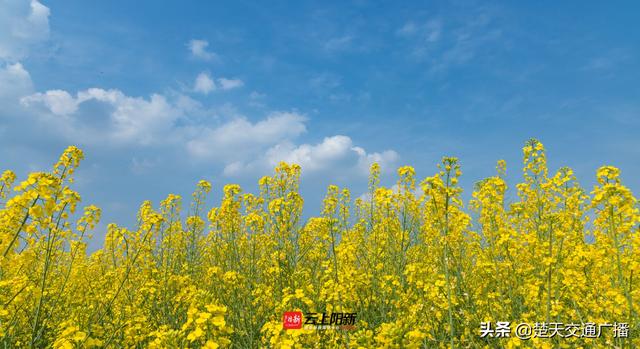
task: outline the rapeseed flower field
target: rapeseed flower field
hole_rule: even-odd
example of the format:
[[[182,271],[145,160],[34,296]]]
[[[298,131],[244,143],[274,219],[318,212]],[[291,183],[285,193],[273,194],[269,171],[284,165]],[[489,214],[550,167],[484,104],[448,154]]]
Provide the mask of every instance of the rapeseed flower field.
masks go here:
[[[32,173],[20,181],[9,169],[0,176],[0,339],[3,348],[512,348],[640,348],[638,305],[640,298],[640,215],[636,198],[623,184],[619,169],[604,165],[596,172],[597,184],[591,191],[582,188],[569,167],[550,174],[546,164],[545,147],[532,139],[523,148],[522,183],[507,185],[505,161],[498,161],[495,175],[476,183],[470,202],[462,201],[461,168],[456,158],[444,158],[433,176],[420,181],[411,166],[397,169],[397,185],[390,189],[379,185],[380,166],[371,165],[368,196],[353,200],[349,189],[329,186],[320,214],[304,221],[302,217],[303,199],[299,193],[300,166],[281,163],[272,175],[259,180],[260,193],[247,193],[234,184],[224,186],[224,195],[217,207],[206,207],[205,199],[214,184],[200,180],[191,199],[170,194],[160,203],[144,202],[139,208],[135,229],[109,224],[106,232],[94,230],[102,212],[95,206],[80,207],[81,197],[73,188],[74,174],[84,156],[80,149],[70,146],[49,173]],[[355,324],[349,328],[320,329],[314,328],[284,329],[283,313],[321,314],[344,313],[355,314]],[[589,323],[602,324],[598,339],[567,329],[568,323],[583,329]],[[517,323],[530,323],[539,335],[523,340],[513,331]],[[106,234],[103,248],[87,253],[87,241],[95,234]],[[562,333],[544,338],[542,326],[563,323]],[[494,329],[497,322],[510,322],[511,332],[501,336]],[[621,324],[628,324],[628,333],[623,334]],[[508,200],[509,189],[518,195]]]

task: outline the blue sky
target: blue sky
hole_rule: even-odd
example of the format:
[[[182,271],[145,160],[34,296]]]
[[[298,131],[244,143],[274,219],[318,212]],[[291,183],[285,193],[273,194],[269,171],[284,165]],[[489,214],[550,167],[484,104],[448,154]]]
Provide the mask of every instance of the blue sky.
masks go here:
[[[393,184],[396,166],[412,164],[422,178],[433,174],[442,155],[459,156],[464,174],[461,183],[468,193],[475,181],[493,174],[496,160],[506,159],[513,185],[520,176],[522,147],[527,138],[538,137],[547,147],[550,167],[571,166],[585,186],[591,189],[596,168],[607,163],[621,168],[624,182],[636,192],[640,189],[640,28],[637,24],[638,2],[513,2],[385,2],[363,1],[284,2],[106,1],[1,1],[0,13],[0,169],[13,168],[23,179],[27,172],[48,169],[67,145],[79,145],[87,155],[78,173],[77,187],[85,204],[95,203],[104,209],[104,221],[132,225],[136,209],[145,198],[157,202],[170,193],[188,195],[200,177],[213,181],[215,199],[224,183],[238,183],[251,192],[260,176],[267,174],[279,160],[297,161],[304,167],[302,188],[309,212],[318,208],[327,184],[349,185],[355,197],[364,193],[368,165],[375,160],[382,164],[385,184]]]

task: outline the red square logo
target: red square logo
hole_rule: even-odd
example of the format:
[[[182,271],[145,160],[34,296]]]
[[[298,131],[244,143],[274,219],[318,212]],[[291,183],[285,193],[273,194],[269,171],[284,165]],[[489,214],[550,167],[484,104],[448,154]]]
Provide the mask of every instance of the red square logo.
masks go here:
[[[301,329],[302,327],[302,312],[296,311],[291,311],[289,312],[284,312],[283,319],[283,328],[286,329]]]

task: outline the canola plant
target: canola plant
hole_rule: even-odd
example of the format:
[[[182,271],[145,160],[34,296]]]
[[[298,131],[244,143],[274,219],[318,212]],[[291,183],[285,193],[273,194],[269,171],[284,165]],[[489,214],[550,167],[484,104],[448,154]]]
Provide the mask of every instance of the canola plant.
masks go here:
[[[226,185],[219,207],[204,206],[211,184],[200,180],[186,208],[181,197],[171,194],[157,205],[145,201],[139,209],[135,230],[109,223],[106,231],[93,232],[102,212],[95,206],[79,208],[80,196],[73,188],[73,175],[84,155],[80,149],[69,146],[49,173],[32,173],[18,184],[14,173],[6,170],[0,177],[0,339],[3,348],[511,348],[629,348],[640,347],[638,304],[640,297],[640,215],[636,198],[622,183],[618,168],[603,166],[596,172],[597,184],[590,192],[580,186],[570,168],[548,173],[544,146],[532,139],[523,147],[523,182],[508,190],[505,162],[499,160],[496,175],[476,183],[470,202],[463,202],[458,181],[462,171],[456,158],[444,158],[435,175],[418,182],[413,167],[399,167],[397,185],[390,189],[379,185],[380,168],[372,164],[367,195],[353,201],[349,190],[330,185],[319,215],[302,220],[303,199],[299,193],[300,166],[281,163],[273,175],[261,178],[259,194],[246,193],[237,185]],[[291,311],[303,314],[353,314],[353,327],[284,329],[283,314]],[[104,247],[88,254],[85,248],[92,234],[106,234]],[[513,328],[519,323],[529,324],[534,333],[524,340]],[[598,324],[598,336],[583,331],[593,324]],[[509,332],[496,332],[496,322],[509,326]],[[513,199],[507,200],[507,191],[514,190]]]

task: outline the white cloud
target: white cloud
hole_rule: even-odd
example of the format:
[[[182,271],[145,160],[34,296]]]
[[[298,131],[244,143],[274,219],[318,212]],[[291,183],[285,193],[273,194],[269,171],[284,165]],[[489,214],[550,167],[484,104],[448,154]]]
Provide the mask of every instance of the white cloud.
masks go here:
[[[359,170],[364,173],[368,173],[372,164],[377,162],[380,166],[382,171],[391,171],[395,170],[395,164],[399,157],[396,151],[390,150],[386,150],[381,153],[377,152],[371,153],[367,153],[364,148],[358,147],[354,147],[353,150],[359,154],[359,158],[358,165]]]
[[[243,176],[269,172],[281,161],[300,164],[304,173],[321,174],[334,178],[366,177],[373,161],[379,163],[384,171],[392,171],[399,156],[395,151],[369,152],[363,148],[355,145],[350,137],[341,135],[327,137],[317,144],[295,142],[307,129],[305,116],[296,112],[272,112],[254,122],[225,106],[212,117],[202,118],[203,109],[194,101],[183,96],[172,98],[157,94],[153,94],[147,98],[127,96],[121,90],[93,88],[72,94],[63,90],[51,90],[26,96],[21,99],[22,105],[47,129],[49,134],[66,139],[74,144],[85,145],[141,146],[158,148],[164,146],[177,147],[180,153],[183,149],[191,160],[197,163],[205,161],[220,168],[225,176]],[[143,158],[132,158],[131,171],[137,174],[144,173],[158,164],[154,161]],[[14,75],[28,78],[28,74],[18,65],[12,65],[11,70]]]
[[[192,39],[188,44],[189,49],[193,57],[197,58],[202,60],[209,61],[213,60],[217,58],[216,54],[207,50],[209,43],[205,40]]]
[[[2,1],[0,13],[0,59],[12,61],[20,60],[26,56],[31,46],[48,38],[49,34],[49,23],[48,18],[50,13],[49,8],[43,5],[37,0],[29,1]]]
[[[396,32],[400,35],[407,36],[409,36],[415,34],[418,30],[418,25],[416,25],[414,21],[410,21],[406,23]]]
[[[312,171],[327,167],[331,163],[350,157],[356,158],[357,154],[352,150],[353,146],[351,139],[346,136],[338,135],[326,138],[320,143],[315,145],[305,144],[296,147],[291,144],[280,144],[270,149],[267,154],[268,160],[271,166],[277,165],[281,161],[300,164],[306,171]]]
[[[5,7],[0,12],[0,100],[5,111],[13,105],[20,108],[20,114],[26,120],[25,125],[36,124],[47,131],[41,135],[67,140],[72,144],[101,146],[156,147],[167,145],[186,151],[190,159],[214,160],[227,176],[268,171],[279,161],[300,163],[306,172],[336,171],[337,173],[366,174],[371,161],[379,161],[384,168],[396,161],[398,155],[393,151],[370,153],[354,145],[350,137],[340,135],[328,137],[318,144],[299,143],[295,140],[307,131],[305,116],[296,112],[271,112],[261,119],[253,120],[241,115],[231,115],[221,112],[212,117],[213,110],[204,110],[199,102],[187,96],[152,94],[148,96],[130,96],[118,89],[93,88],[77,91],[53,89],[35,93],[30,74],[20,63],[13,63],[27,56],[32,46],[49,37],[49,9],[36,0],[20,2],[0,0],[0,6]],[[235,89],[244,86],[244,82],[236,78],[215,78],[203,71],[195,79],[192,91],[208,94],[214,91]],[[208,50],[209,44],[206,40],[191,40],[187,46],[194,58],[209,61],[217,58],[216,54]],[[163,163],[157,159],[132,157],[130,168],[133,173],[142,174]],[[312,79],[311,84],[318,88],[332,89],[340,85],[340,77],[324,74]],[[351,44],[351,36],[327,41],[327,49],[340,49]],[[254,91],[249,98],[258,104],[266,96]],[[9,132],[4,125],[0,125],[0,132]]]
[[[195,81],[194,87],[194,91],[205,94],[207,94],[216,89],[216,87],[215,82],[211,78],[208,73],[202,72],[197,77]]]
[[[69,140],[86,143],[96,143],[108,141],[118,144],[135,143],[145,145],[166,141],[171,135],[174,124],[183,114],[182,110],[170,104],[164,96],[156,94],[151,95],[148,99],[128,96],[116,89],[106,90],[98,88],[93,88],[76,93],[75,97],[63,90],[51,90],[44,93],[36,93],[21,99],[21,103],[27,108],[44,105],[46,112],[41,114],[43,121],[52,121],[52,127],[57,127]],[[89,101],[97,102],[102,108],[105,120],[99,120],[101,115],[87,115],[79,110]]]
[[[335,135],[323,139],[321,143],[313,144],[304,143],[297,146],[289,140],[282,141],[269,148],[262,154],[257,154],[256,156],[235,158],[227,163],[223,171],[224,175],[230,177],[242,176],[248,174],[267,173],[281,162],[295,163],[301,166],[303,174],[320,175],[332,178],[360,178],[368,176],[370,165],[374,162],[379,163],[383,172],[392,172],[395,168],[399,156],[395,151],[389,150],[379,153],[368,153],[362,148],[354,145],[350,137],[342,135]]]
[[[76,112],[79,104],[81,101],[77,100],[66,91],[62,90],[50,90],[43,93],[38,93],[22,98],[22,103],[27,106],[33,103],[37,103],[39,102],[46,106],[54,115],[63,116],[72,114]]]
[[[0,64],[0,99],[3,103],[3,107],[5,110],[9,104],[17,104],[17,100],[21,97],[27,94],[32,93],[33,89],[32,81],[30,75],[19,62],[14,64],[9,64],[3,67]]]
[[[223,90],[228,90],[241,87],[245,84],[242,80],[236,79],[218,78],[218,82]]]
[[[398,154],[394,151],[388,150],[381,153],[368,153],[361,147],[355,146],[351,138],[343,135],[337,135],[324,138],[322,142],[318,144],[303,144],[296,146],[290,143],[281,143],[269,149],[266,154],[266,159],[269,166],[273,167],[282,161],[290,163],[298,163],[306,173],[336,170],[348,174],[363,175],[367,175],[371,164],[374,162],[378,162],[383,170],[392,170],[398,158]]]
[[[212,77],[206,72],[201,72],[196,78],[194,84],[193,91],[204,94],[208,94],[218,89],[219,88],[223,90],[229,90],[237,88],[244,86],[244,82],[239,79],[218,78],[216,83]]]
[[[306,119],[303,115],[291,112],[273,112],[266,119],[253,123],[242,117],[236,118],[217,127],[206,127],[193,139],[187,143],[187,148],[190,154],[198,158],[203,158],[207,159],[216,158],[228,159],[233,157],[254,154],[264,147],[277,143],[283,140],[294,138],[307,131],[304,123]]]
[[[301,165],[304,174],[325,173],[331,176],[345,177],[356,176],[360,177],[368,175],[370,165],[374,162],[379,163],[383,171],[393,171],[399,155],[392,149],[381,152],[368,152],[361,147],[355,146],[349,136],[337,135],[324,138],[321,143],[313,144],[304,143],[297,145],[294,141],[297,137],[306,132],[305,117],[297,113],[285,112],[276,112],[261,121],[253,123],[243,118],[237,118],[214,128],[208,128],[200,133],[198,137],[188,142],[187,149],[192,156],[201,159],[221,161],[224,165],[223,174],[230,177],[269,172],[282,161]]]
[[[364,148],[354,145],[352,139],[343,135],[331,136],[316,144],[306,143],[300,144],[295,140],[307,131],[306,116],[299,113],[278,111],[267,114],[264,118],[253,121],[242,115],[227,105],[217,110],[204,110],[199,103],[183,95],[169,96],[153,94],[148,97],[129,96],[116,89],[91,88],[74,93],[62,90],[52,90],[30,94],[20,99],[25,111],[48,130],[48,134],[65,139],[74,144],[159,147],[166,145],[183,149],[192,161],[211,161],[212,165],[220,166],[225,176],[236,176],[268,172],[281,161],[301,164],[305,173],[324,173],[333,177],[366,176],[371,163],[379,162],[383,169],[391,169],[399,156],[393,151],[367,152]],[[0,72],[26,85],[26,90],[31,89],[29,75],[20,64],[13,64]],[[143,173],[158,164],[153,160],[133,158],[131,165],[133,173]]]

